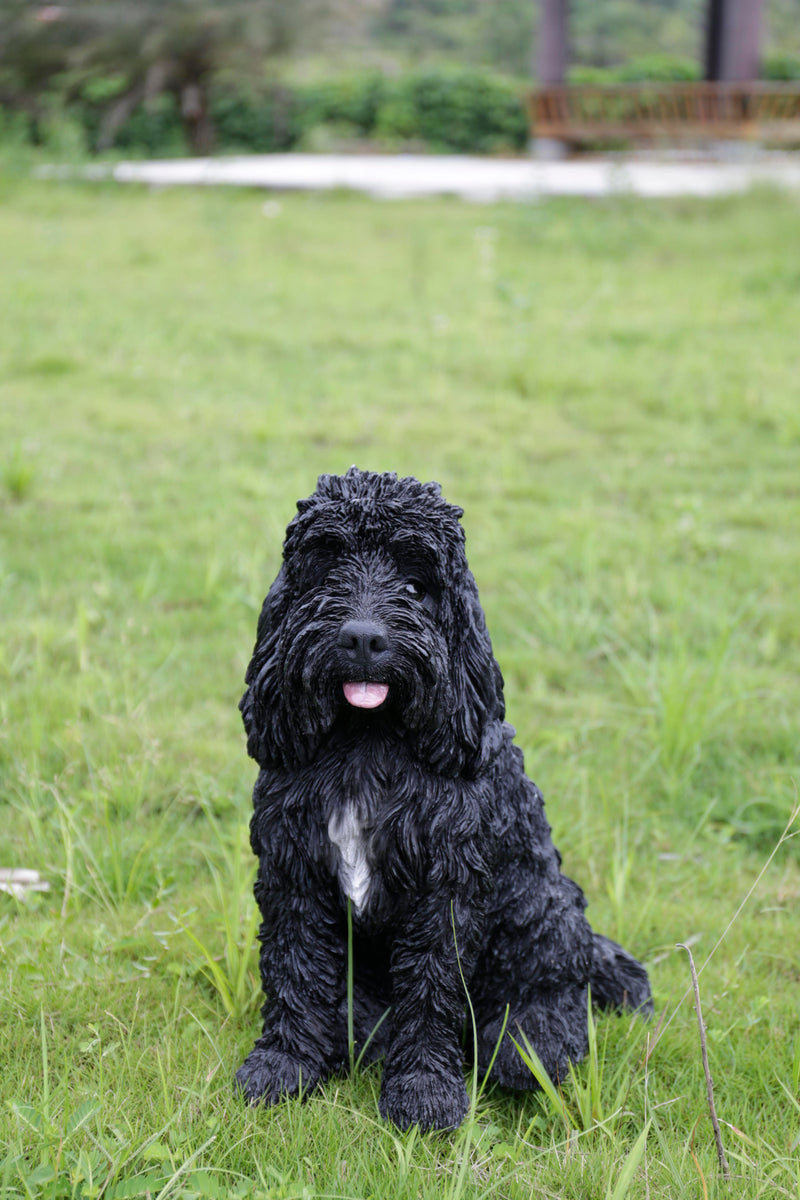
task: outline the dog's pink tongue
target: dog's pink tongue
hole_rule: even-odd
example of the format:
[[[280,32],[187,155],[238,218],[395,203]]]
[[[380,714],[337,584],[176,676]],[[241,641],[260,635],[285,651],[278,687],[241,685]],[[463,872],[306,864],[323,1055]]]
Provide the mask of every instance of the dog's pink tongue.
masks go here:
[[[383,703],[388,694],[388,686],[384,684],[371,682],[360,681],[343,683],[345,697],[349,704],[357,708],[368,709],[376,708]]]

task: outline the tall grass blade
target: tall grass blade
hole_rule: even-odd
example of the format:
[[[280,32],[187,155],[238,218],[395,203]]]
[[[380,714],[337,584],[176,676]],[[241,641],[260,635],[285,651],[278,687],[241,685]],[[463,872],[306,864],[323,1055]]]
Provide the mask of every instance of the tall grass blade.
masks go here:
[[[354,971],[353,938],[352,903],[350,895],[347,900],[347,1028],[349,1069],[352,1075],[355,1067],[354,1014]]]
[[[204,961],[203,972],[216,989],[221,999],[226,1012],[232,1018],[235,1014],[235,1008],[233,996],[227,975],[202,941],[185,925],[181,925],[183,930],[201,953]]]
[[[539,1086],[547,1098],[553,1111],[563,1122],[568,1132],[576,1127],[562,1096],[553,1083],[542,1062],[523,1030],[519,1030],[522,1045],[512,1036],[513,1041],[525,1064],[531,1072]]]
[[[650,1125],[649,1120],[636,1140],[623,1166],[614,1189],[607,1192],[607,1200],[624,1200],[644,1153]]]

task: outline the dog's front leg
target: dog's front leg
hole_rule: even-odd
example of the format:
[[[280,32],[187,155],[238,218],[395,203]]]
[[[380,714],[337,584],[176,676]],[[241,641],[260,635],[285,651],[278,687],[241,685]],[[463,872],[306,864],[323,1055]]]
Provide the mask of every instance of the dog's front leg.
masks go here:
[[[273,864],[262,857],[256,892],[262,914],[260,967],[265,996],[263,1033],[235,1077],[239,1087],[248,1101],[271,1104],[313,1088],[335,1064],[339,1047],[335,1035],[338,1008],[345,989],[346,950],[341,917],[332,895],[328,896],[314,881],[303,887],[301,877],[277,876]]]
[[[403,1130],[417,1124],[423,1129],[444,1129],[459,1126],[470,1106],[463,1076],[460,1040],[466,995],[458,964],[467,976],[474,950],[476,913],[474,907],[439,894],[415,897],[415,902],[408,905],[402,929],[396,935],[391,956],[392,1024],[380,1098],[380,1113]]]

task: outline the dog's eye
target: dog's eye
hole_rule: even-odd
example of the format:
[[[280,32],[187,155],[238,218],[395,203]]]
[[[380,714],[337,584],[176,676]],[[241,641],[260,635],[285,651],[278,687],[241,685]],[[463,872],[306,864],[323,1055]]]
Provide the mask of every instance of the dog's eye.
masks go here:
[[[408,580],[403,586],[404,592],[412,598],[419,601],[423,601],[427,594],[425,589],[419,581],[415,580]]]

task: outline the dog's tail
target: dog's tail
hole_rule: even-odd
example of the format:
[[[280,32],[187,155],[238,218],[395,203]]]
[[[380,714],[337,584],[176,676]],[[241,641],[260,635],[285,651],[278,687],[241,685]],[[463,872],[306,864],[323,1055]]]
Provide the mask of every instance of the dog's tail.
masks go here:
[[[595,932],[593,942],[593,957],[590,979],[592,1002],[600,1008],[629,1009],[648,1017],[653,1014],[653,1002],[646,969],[618,944]]]

